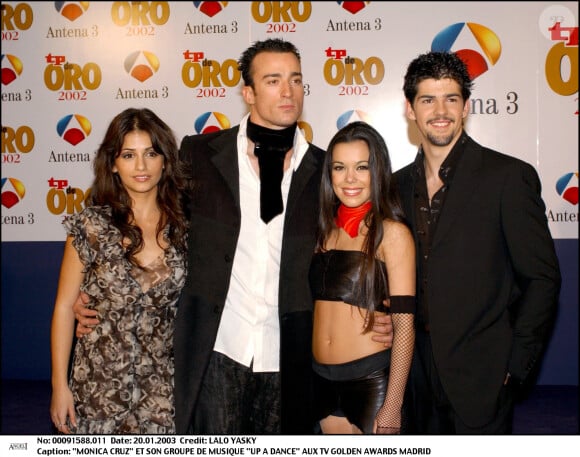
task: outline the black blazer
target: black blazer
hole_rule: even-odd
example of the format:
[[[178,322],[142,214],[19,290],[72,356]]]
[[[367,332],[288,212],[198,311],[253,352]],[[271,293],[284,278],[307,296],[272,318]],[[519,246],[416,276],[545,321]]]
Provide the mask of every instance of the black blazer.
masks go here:
[[[180,434],[191,432],[191,420],[196,404],[202,379],[212,353],[228,289],[241,220],[240,208],[238,154],[236,144],[239,126],[230,129],[208,134],[188,136],[183,139],[180,150],[180,157],[191,165],[195,187],[192,200],[188,247],[188,276],[178,304],[174,342],[175,372],[176,432]],[[312,434],[311,401],[311,345],[313,304],[308,281],[308,272],[315,243],[318,209],[319,189],[324,151],[311,144],[299,167],[293,175],[286,208],[281,256],[279,290],[281,400],[282,434]]]
[[[548,226],[539,178],[534,167],[520,160],[483,147],[464,134],[465,148],[454,175],[437,226],[428,263],[427,288],[422,291],[418,280],[417,294],[425,293],[429,307],[430,331],[434,358],[443,387],[459,417],[470,426],[481,426],[492,418],[507,371],[517,380],[523,381],[538,362],[545,347],[556,311],[561,281],[558,261]],[[398,171],[395,175],[405,212],[415,233],[414,202],[415,187],[413,163]]]

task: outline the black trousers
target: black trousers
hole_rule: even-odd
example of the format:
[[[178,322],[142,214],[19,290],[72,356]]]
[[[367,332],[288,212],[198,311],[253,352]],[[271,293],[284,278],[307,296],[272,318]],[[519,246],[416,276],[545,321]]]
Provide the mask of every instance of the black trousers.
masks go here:
[[[372,434],[375,418],[380,408],[383,404],[387,388],[388,374],[385,368],[372,373],[362,378],[350,380],[336,381],[326,379],[315,373],[314,378],[314,392],[316,420],[320,421],[330,415],[344,417],[352,424],[356,425],[364,434]]]
[[[205,374],[194,416],[193,434],[242,434],[246,435],[267,434],[280,434],[280,372],[270,373],[254,373],[251,367],[245,367],[222,354],[214,351]]]
[[[374,420],[385,399],[387,389],[391,354],[390,350],[385,350],[359,359],[344,363],[331,365],[318,363],[313,359],[314,403],[315,418],[318,424],[315,430],[319,431],[319,421],[330,415],[346,418],[350,423],[355,425],[365,434],[373,433]]]
[[[433,356],[430,335],[418,327],[416,334],[416,341],[414,354],[405,397],[405,422],[404,426],[407,434],[438,434],[451,435],[458,434],[462,435],[477,434],[512,434],[514,397],[511,386],[504,386],[498,399],[498,410],[491,422],[481,427],[471,427],[465,424],[458,416],[452,406],[441,384]]]

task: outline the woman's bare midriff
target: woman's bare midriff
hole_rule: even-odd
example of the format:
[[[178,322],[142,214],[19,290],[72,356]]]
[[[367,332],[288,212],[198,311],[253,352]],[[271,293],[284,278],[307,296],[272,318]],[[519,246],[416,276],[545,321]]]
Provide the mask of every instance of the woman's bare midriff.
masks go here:
[[[316,301],[314,309],[313,356],[318,363],[327,364],[337,364],[349,362],[385,350],[384,345],[371,339],[374,332],[364,333],[366,310],[342,302],[330,301]],[[385,313],[375,313],[381,315]]]

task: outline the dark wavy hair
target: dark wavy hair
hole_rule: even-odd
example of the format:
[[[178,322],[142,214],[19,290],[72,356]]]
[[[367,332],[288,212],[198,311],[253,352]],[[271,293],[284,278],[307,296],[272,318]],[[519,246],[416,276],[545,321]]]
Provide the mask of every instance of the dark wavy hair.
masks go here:
[[[365,255],[361,263],[361,271],[358,298],[361,307],[368,310],[368,316],[365,332],[369,331],[374,323],[374,316],[373,312],[377,306],[376,301],[380,290],[388,290],[387,279],[383,273],[376,258],[376,252],[382,242],[384,234],[383,221],[389,219],[405,223],[404,216],[397,189],[392,178],[392,168],[387,146],[383,138],[377,130],[365,122],[357,121],[348,124],[337,132],[331,139],[324,158],[320,190],[320,208],[316,248],[316,252],[325,251],[325,243],[329,238],[333,229],[336,229],[335,219],[340,202],[332,187],[332,158],[334,149],[338,144],[349,143],[360,140],[365,142],[369,150],[369,168],[371,176],[371,188],[370,197],[372,205],[364,220],[368,231],[362,250]]]
[[[419,83],[426,79],[442,79],[449,78],[455,81],[459,84],[464,102],[469,99],[473,86],[473,82],[468,72],[467,67],[463,60],[454,53],[450,52],[427,52],[416,57],[408,66],[404,81],[403,89],[406,99],[412,104],[416,96]]]
[[[300,62],[301,59],[300,54],[295,45],[290,42],[275,38],[261,41],[257,41],[243,52],[238,62],[238,69],[241,73],[245,85],[254,88],[254,82],[252,72],[252,64],[255,57],[260,53],[265,52],[288,53],[293,53]]]
[[[169,228],[169,242],[182,252],[186,252],[186,238],[188,219],[185,210],[187,205],[186,200],[189,196],[189,175],[183,163],[179,161],[177,144],[174,134],[168,125],[149,109],[128,108],[115,116],[108,127],[103,140],[98,149],[93,162],[94,180],[91,188],[90,201],[93,205],[112,207],[112,224],[120,230],[123,237],[129,240],[125,255],[132,264],[141,267],[134,256],[143,248],[143,238],[141,229],[134,224],[134,215],[132,209],[132,200],[122,183],[118,174],[113,172],[114,161],[119,155],[126,135],[136,130],[149,133],[154,150],[164,157],[164,169],[158,185],[157,201],[161,214],[157,229],[158,236],[167,225]]]

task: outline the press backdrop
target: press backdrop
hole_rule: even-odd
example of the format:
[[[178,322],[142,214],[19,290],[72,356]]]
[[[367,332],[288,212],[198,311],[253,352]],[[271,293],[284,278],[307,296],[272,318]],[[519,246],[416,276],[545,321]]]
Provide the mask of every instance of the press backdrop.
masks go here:
[[[357,118],[376,126],[387,142],[395,170],[414,160],[418,144],[416,129],[404,116],[403,78],[408,62],[428,50],[452,50],[468,58],[475,85],[466,130],[477,142],[532,163],[540,175],[550,228],[554,236],[564,279],[558,319],[538,381],[542,384],[578,384],[578,6],[577,2],[203,2],[2,2],[2,132],[1,143],[2,171],[1,193],[2,249],[2,377],[6,379],[49,379],[50,373],[49,328],[65,234],[61,219],[83,209],[92,178],[91,161],[110,120],[126,107],[149,107],[166,120],[180,140],[186,134],[209,132],[235,125],[247,111],[240,94],[241,81],[236,62],[243,50],[254,41],[276,36],[293,42],[301,50],[306,96],[300,125],[309,140],[324,149],[338,128]]]

